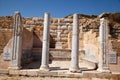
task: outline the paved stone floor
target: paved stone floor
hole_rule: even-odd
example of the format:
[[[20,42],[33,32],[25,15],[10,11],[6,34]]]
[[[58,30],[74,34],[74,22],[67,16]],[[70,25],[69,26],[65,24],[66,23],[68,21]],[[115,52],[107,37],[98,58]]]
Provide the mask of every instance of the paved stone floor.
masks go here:
[[[94,78],[96,77],[92,78],[72,78],[58,77],[34,77],[20,76],[12,76],[0,75],[0,80],[120,80],[120,76],[118,79],[118,77],[108,78]]]
[[[56,69],[69,69],[70,65],[70,61],[51,61],[53,62],[49,64],[50,67]],[[40,67],[40,61],[35,61],[29,64],[25,65],[26,66],[22,68],[25,69],[39,69]],[[90,66],[90,64],[88,63],[82,62],[78,64],[80,65],[79,66],[82,68],[93,69],[94,65]]]
[[[83,67],[86,66],[87,65],[81,64],[80,65],[81,68],[82,66],[81,70],[83,71],[80,73],[70,73],[69,70],[70,62],[68,61],[64,61],[64,65],[62,61],[61,62],[55,61],[53,62],[51,63],[53,64],[50,64],[51,71],[45,72],[46,71],[41,71],[40,72],[39,67],[38,65],[37,69],[31,69],[27,68],[29,69],[13,70],[9,70],[11,71],[5,70],[0,70],[0,80],[61,80],[59,79],[66,80],[120,80],[120,73],[102,73],[95,70],[87,69]],[[34,65],[35,67],[37,66],[35,65]],[[32,63],[31,65],[33,65]]]
[[[54,70],[46,72],[45,71],[41,71],[38,69],[30,69],[26,70],[27,69],[23,70],[16,70],[4,71],[6,70],[0,71],[0,80],[62,80],[60,79],[65,80],[120,80],[120,73],[103,73],[93,70],[95,71],[82,71],[82,73],[71,73],[67,70],[62,69],[60,70]]]

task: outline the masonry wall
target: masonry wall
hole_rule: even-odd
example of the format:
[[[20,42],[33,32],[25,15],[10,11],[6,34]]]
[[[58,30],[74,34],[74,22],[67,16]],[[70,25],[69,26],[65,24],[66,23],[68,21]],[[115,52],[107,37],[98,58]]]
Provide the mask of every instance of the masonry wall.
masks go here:
[[[3,51],[3,50],[6,45],[10,39],[11,39],[13,30],[9,29],[10,30],[6,29],[0,29],[0,69],[7,69],[10,64],[10,61],[4,61],[3,58],[3,53],[2,55]]]
[[[85,50],[85,53],[88,54],[95,56],[95,57],[98,62],[99,48],[99,35],[100,17],[94,16],[79,15],[79,25],[80,33],[79,42],[80,40],[79,46],[81,50]],[[72,35],[72,15],[71,15],[64,18],[53,18],[51,19],[50,34],[50,48],[55,48],[55,45],[58,39],[57,40],[58,35],[58,31],[60,31],[61,32],[60,37],[60,41],[62,44],[62,49],[71,49]],[[110,67],[114,72],[120,69],[118,69],[120,66],[120,24],[119,20],[115,20],[111,14],[109,15],[103,15],[103,17],[107,17],[108,19],[108,25],[110,30],[109,35],[109,39],[111,50],[115,51],[117,54],[117,63],[115,64],[110,64]],[[43,24],[43,18],[35,17],[31,18],[23,18],[23,25],[26,29],[27,28],[34,30],[34,34],[38,37],[34,36],[33,44],[33,47],[40,48],[42,47],[42,41],[43,29],[44,29]],[[1,52],[3,48],[7,43],[11,37],[12,33],[12,29],[11,31],[7,29],[13,28],[11,27],[13,23],[13,19],[14,18],[6,16],[8,17],[2,17],[0,20],[0,28],[5,29],[6,27],[6,30],[0,30],[0,46]],[[60,23],[59,24],[58,19],[60,19]],[[58,27],[58,26],[60,26],[59,30]],[[4,24],[1,23],[5,22],[4,23]],[[41,42],[39,42],[40,40]],[[93,59],[92,57],[91,59]]]

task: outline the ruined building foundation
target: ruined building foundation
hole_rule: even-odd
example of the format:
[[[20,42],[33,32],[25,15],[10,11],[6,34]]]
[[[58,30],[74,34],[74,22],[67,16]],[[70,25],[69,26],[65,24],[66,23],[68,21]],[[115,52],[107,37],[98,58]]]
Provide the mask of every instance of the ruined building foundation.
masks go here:
[[[117,65],[116,53],[113,48],[112,43],[112,36],[110,39],[110,27],[109,27],[107,18],[101,17],[97,18],[96,22],[100,24],[98,28],[93,29],[89,29],[89,25],[96,21],[92,20],[86,25],[81,22],[85,20],[84,18],[83,20],[79,14],[73,14],[71,18],[71,16],[67,18],[56,18],[54,19],[50,17],[50,13],[45,13],[44,15],[44,19],[40,18],[32,18],[33,22],[31,21],[26,21],[26,23],[28,23],[32,25],[32,27],[29,27],[29,25],[25,26],[25,21],[23,22],[24,18],[22,18],[20,12],[16,11],[15,13],[12,27],[11,32],[12,35],[5,46],[2,55],[2,60],[0,60],[3,64],[2,65],[0,64],[0,74],[20,75],[37,76],[48,76],[75,77],[85,77],[89,76],[94,77],[100,77],[104,73],[103,77],[109,77],[115,73],[113,72],[111,67],[114,65],[114,66],[119,66],[119,61]],[[120,71],[116,72],[117,75],[120,75]],[[40,24],[40,26],[34,26],[33,23],[37,25]],[[5,66],[6,64],[6,67],[1,67],[1,66]],[[113,62],[109,60],[114,60]],[[111,65],[110,63],[115,63]],[[82,23],[82,25],[78,25],[81,24]],[[110,56],[113,55],[112,57]],[[118,59],[119,60],[119,56]]]

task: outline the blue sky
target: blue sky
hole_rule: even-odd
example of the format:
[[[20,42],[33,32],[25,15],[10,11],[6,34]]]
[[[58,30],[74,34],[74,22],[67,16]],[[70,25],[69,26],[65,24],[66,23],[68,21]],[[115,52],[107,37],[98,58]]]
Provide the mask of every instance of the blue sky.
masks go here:
[[[15,10],[16,11],[20,11],[22,15],[22,16],[27,17],[41,17],[43,16],[45,12],[47,12],[51,13],[51,16],[54,17],[64,17],[70,14],[77,13],[85,14],[89,14],[98,15],[104,12],[120,12],[120,0],[0,0],[0,16],[12,15],[10,16],[14,15]]]

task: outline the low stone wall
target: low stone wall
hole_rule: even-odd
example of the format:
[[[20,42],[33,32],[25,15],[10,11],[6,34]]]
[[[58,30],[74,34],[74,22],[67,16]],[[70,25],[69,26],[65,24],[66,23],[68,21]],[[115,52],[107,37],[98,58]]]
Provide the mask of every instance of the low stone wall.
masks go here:
[[[58,49],[50,48],[50,52],[49,50],[50,53],[49,54],[50,60],[56,60],[61,61],[62,59],[62,61],[66,60],[70,61],[71,59],[71,50],[69,49]],[[32,56],[35,57],[33,58],[38,60],[41,59],[42,52],[42,48],[33,48],[32,51]],[[82,60],[85,56],[85,55],[84,51],[79,51],[79,59]]]
[[[0,29],[0,69],[7,69],[10,64],[10,61],[4,61],[3,58],[3,53],[2,55],[3,51],[3,50],[5,46],[11,38],[12,36],[12,34],[13,30],[11,29]]]
[[[13,30],[11,29],[0,29],[0,55],[3,51],[3,49],[10,39],[11,39]]]
[[[53,60],[60,60],[58,61],[67,60],[71,60],[71,50],[67,49],[52,49],[51,47],[50,52],[50,59]]]
[[[11,66],[6,64],[10,64],[8,63],[10,62],[12,55],[11,57],[12,53],[12,42],[13,44],[12,34],[13,30],[9,29],[11,30],[7,29],[5,30],[0,30],[0,39],[1,37],[0,41],[1,39],[0,43],[1,45],[0,46],[3,51],[3,47],[4,49],[2,56],[1,54],[2,57],[0,61],[0,62],[4,64],[4,66],[5,66],[5,64],[7,69],[8,66]],[[30,61],[30,60],[32,56],[31,55],[32,53],[31,52],[33,45],[33,32],[32,31],[28,31],[28,30],[24,28],[23,30],[23,34],[22,43],[23,41],[22,49],[23,51],[22,56],[22,60],[21,58],[22,64],[23,64]],[[3,68],[4,70],[4,67],[1,67],[2,65],[3,66],[1,63],[0,65],[0,68]]]
[[[111,63],[110,65],[110,69],[111,71],[116,73],[117,71],[117,73],[120,72],[120,68],[119,70],[120,66],[120,40],[116,40],[118,39],[114,40],[116,39],[112,40],[111,41],[112,46],[111,44],[112,48],[111,51],[112,49],[115,53],[116,51],[116,63]]]

